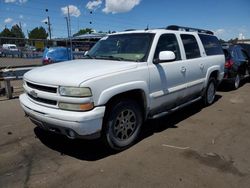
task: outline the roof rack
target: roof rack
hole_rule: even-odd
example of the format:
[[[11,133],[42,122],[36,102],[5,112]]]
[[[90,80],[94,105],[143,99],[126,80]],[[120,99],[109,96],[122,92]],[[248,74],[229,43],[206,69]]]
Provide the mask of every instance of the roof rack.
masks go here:
[[[187,31],[191,32],[195,31],[199,33],[203,33],[213,35],[215,34],[211,31],[202,29],[194,28],[187,27],[174,25],[169,25],[171,26],[167,26],[166,29],[170,30],[174,30]]]

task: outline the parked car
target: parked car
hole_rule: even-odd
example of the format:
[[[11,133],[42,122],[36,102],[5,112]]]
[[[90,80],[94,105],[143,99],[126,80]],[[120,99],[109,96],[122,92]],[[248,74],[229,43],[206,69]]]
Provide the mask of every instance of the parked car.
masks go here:
[[[225,56],[226,60],[225,65],[225,72],[223,81],[229,83],[234,89],[238,89],[238,88],[240,85],[240,81],[244,78],[248,77],[250,72],[250,59],[246,51],[239,45],[232,45],[228,47],[223,49]]]
[[[63,47],[49,47],[51,48],[46,48],[44,51],[42,61],[43,65],[47,65],[49,64],[61,62],[69,60],[71,60],[70,49],[71,48]]]
[[[65,135],[71,139],[79,138],[92,139],[101,137],[106,145],[115,150],[122,150],[132,145],[138,138],[143,122],[147,119],[158,118],[192,103],[201,100],[207,105],[211,105],[215,99],[216,88],[223,78],[225,58],[220,43],[211,31],[177,26],[170,26],[165,29],[143,30],[137,30],[111,34],[99,40],[83,59],[70,62],[64,62],[34,69],[24,75],[24,85],[25,93],[20,96],[19,100],[24,111],[34,124],[46,130]]]
[[[12,57],[16,56],[19,57],[21,53],[20,51],[15,44],[3,44],[2,47],[2,56],[6,56],[4,57],[11,55]]]
[[[246,51],[249,57],[250,57],[250,44],[243,43],[239,43],[241,44],[237,44],[239,45]]]

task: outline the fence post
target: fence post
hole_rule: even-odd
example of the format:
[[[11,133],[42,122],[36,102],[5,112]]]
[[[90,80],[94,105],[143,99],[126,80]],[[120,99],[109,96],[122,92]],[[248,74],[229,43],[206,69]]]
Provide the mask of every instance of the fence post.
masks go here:
[[[7,98],[10,99],[12,98],[12,93],[11,86],[9,78],[8,80],[4,80],[5,86],[5,90]]]

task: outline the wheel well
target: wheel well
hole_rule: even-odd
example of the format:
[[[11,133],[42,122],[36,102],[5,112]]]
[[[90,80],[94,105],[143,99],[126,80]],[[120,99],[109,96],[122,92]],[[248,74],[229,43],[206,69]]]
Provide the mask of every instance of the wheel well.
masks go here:
[[[218,79],[218,75],[219,71],[214,71],[210,74],[210,78],[215,78],[217,80]]]
[[[209,79],[210,78],[215,78],[216,82],[218,82],[219,72],[220,71],[213,71],[210,75]]]
[[[138,90],[133,90],[118,94],[114,96],[106,103],[107,111],[113,106],[113,104],[125,99],[131,99],[137,102],[141,108],[143,115],[144,119],[146,118],[146,114],[147,104],[146,97],[144,91],[137,89]]]

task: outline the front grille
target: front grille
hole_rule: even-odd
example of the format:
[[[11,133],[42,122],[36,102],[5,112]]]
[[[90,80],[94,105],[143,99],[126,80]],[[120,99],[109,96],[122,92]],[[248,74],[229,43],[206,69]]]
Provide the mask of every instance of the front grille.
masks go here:
[[[57,93],[57,88],[46,86],[39,85],[28,82],[26,82],[28,87],[42,91],[53,93]]]
[[[36,97],[38,98],[31,96],[33,95],[28,94],[29,97],[35,101],[47,104],[52,105],[56,105],[57,103],[57,101],[47,99]]]

